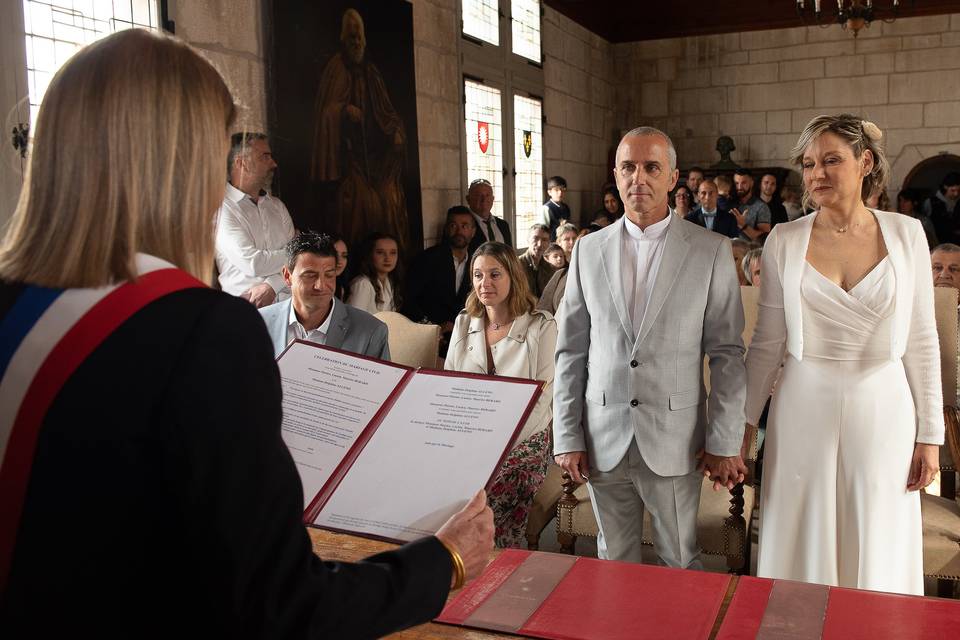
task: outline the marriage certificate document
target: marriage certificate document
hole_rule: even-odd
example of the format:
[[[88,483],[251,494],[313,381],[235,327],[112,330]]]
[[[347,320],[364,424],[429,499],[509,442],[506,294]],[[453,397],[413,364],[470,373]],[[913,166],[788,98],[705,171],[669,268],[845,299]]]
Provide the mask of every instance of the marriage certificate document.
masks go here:
[[[478,490],[490,482],[536,402],[542,386],[539,381],[410,368],[301,341],[294,341],[278,359],[283,388],[283,437],[299,470],[304,490],[304,521],[310,525],[404,543],[433,533]]]

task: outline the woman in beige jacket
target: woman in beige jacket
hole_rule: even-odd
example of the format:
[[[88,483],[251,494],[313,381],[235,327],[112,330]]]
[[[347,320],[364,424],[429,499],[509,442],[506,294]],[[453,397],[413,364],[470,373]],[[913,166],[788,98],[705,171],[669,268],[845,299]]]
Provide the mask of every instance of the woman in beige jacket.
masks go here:
[[[535,310],[536,300],[531,293],[520,262],[511,248],[501,243],[487,242],[479,247],[472,256],[471,273],[473,288],[467,299],[466,307],[456,319],[445,364],[445,369],[539,380],[545,383],[541,394],[495,478],[488,494],[496,525],[495,541],[498,547],[518,547],[524,539],[526,524],[533,497],[543,481],[551,454],[552,391],[557,327],[550,313]]]

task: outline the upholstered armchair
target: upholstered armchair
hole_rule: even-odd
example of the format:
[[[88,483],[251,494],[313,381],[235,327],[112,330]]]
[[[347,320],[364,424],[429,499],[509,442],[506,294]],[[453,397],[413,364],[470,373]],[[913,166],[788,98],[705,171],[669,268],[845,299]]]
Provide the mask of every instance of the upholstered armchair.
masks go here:
[[[960,461],[960,421],[957,408],[958,304],[957,290],[950,288],[935,288],[936,318],[940,345],[942,378],[946,429],[946,442],[940,451],[941,478],[939,496],[924,492],[920,495],[923,520],[923,544],[924,572],[926,576],[956,582],[960,581],[960,509],[956,497],[957,461]],[[949,595],[951,590],[949,584],[940,583],[940,595]]]
[[[374,316],[388,326],[388,343],[392,362],[412,367],[437,368],[440,338],[440,327],[436,325],[415,323],[400,313],[384,311],[378,313]]]
[[[697,525],[698,542],[704,555],[724,556],[730,572],[745,574],[749,572],[751,543],[749,525],[756,503],[756,492],[749,479],[747,484],[739,484],[729,491],[714,491],[710,480],[703,479]],[[583,536],[596,537],[599,531],[586,485],[578,485],[563,473],[563,495],[558,504],[557,513],[558,517],[557,532],[562,552],[573,553],[577,537]],[[741,286],[741,296],[745,312],[744,343],[748,345],[756,323],[759,288]],[[644,512],[643,544],[652,546],[652,531],[649,514]],[[751,479],[756,458],[757,443],[756,438],[749,449],[747,464],[751,469]],[[705,383],[709,389],[709,370],[705,361],[704,370]]]

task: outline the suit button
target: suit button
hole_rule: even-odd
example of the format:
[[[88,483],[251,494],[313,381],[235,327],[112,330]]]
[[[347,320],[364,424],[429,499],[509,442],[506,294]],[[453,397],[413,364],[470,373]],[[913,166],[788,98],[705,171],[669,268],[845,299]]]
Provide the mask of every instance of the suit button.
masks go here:
[[[630,365],[632,368],[636,368],[637,367],[639,363],[635,360],[631,360]]]
[[[635,407],[639,405],[641,403],[636,399],[632,399],[630,402],[631,406]]]

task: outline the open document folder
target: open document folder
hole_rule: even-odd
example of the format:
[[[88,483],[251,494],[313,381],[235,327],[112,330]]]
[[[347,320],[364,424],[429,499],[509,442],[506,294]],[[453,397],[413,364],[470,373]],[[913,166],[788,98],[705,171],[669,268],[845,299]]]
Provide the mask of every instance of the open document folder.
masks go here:
[[[447,519],[462,508],[479,487],[489,484],[538,398],[543,384],[537,381],[454,372],[415,369],[297,340],[277,358],[283,389],[282,435],[298,468],[304,491],[304,522],[309,525],[403,543],[435,533]]]

